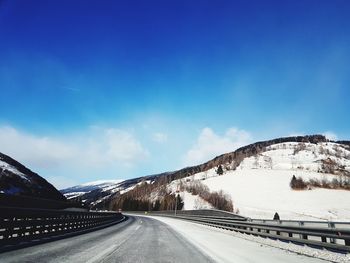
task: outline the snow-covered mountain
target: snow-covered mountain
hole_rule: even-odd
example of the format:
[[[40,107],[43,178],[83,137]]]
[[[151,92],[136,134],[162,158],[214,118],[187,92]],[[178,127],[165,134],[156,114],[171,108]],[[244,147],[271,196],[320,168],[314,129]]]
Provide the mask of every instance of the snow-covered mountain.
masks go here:
[[[348,200],[350,200],[350,143],[346,141],[332,142],[320,135],[304,136],[281,138],[256,143],[240,148],[233,152],[221,155],[201,165],[185,168],[170,174],[171,181],[167,186],[167,190],[173,193],[180,190],[180,194],[185,204],[184,208],[204,208],[210,205],[201,196],[200,192],[195,194],[189,192],[193,188],[207,189],[211,192],[222,191],[228,195],[233,201],[234,210],[244,216],[255,218],[272,218],[277,211],[282,219],[337,220],[350,220],[350,208]],[[302,179],[306,187],[302,189],[292,189],[290,185],[293,176]],[[150,196],[154,199],[158,194],[156,189]],[[222,175],[217,174],[221,165]]]
[[[69,200],[81,201],[86,204],[93,206],[97,203],[99,203],[106,199],[111,197],[115,193],[117,193],[123,189],[125,189],[121,185],[123,180],[101,180],[97,181],[91,182],[61,190],[59,191]]]
[[[171,210],[174,193],[179,193],[184,204],[183,209],[216,208],[221,200],[220,196],[233,201],[233,211],[252,218],[272,218],[275,212],[279,213],[281,219],[350,220],[350,208],[348,200],[350,200],[350,141],[330,141],[320,135],[281,138],[259,142],[242,147],[233,152],[221,155],[205,163],[176,171],[149,177],[142,177],[121,182],[113,186],[113,193],[109,192],[101,197],[102,190],[96,195],[95,191],[88,192],[95,194],[91,199],[91,203],[99,208],[112,209],[121,208],[126,201],[129,206],[138,207],[135,203],[139,202],[140,207],[145,207],[145,202],[149,202],[148,207],[159,207],[158,202],[166,202],[162,205]],[[302,183],[300,187],[291,187],[293,176]]]
[[[66,198],[53,186],[44,179],[21,164],[7,155],[0,153],[0,193],[7,196],[25,196],[29,197],[49,199],[57,201],[66,201]]]
[[[67,199],[78,200],[84,203],[89,205],[93,208],[106,208],[101,204],[106,201],[107,201],[116,196],[118,196],[131,190],[142,182],[146,181],[150,182],[155,180],[156,178],[167,174],[166,172],[162,174],[152,175],[141,177],[125,180],[100,180],[79,185],[60,190],[60,191]]]
[[[99,181],[90,182],[75,186],[61,190],[61,192],[65,195],[67,199],[70,199],[79,197],[83,196],[83,195],[91,192],[97,190],[102,192],[111,191],[112,193],[118,191],[118,185],[124,180],[107,180],[105,181],[101,180],[97,180]]]
[[[242,215],[254,218],[272,218],[277,211],[282,219],[335,220],[350,220],[350,149],[349,145],[339,143],[327,142],[310,143],[306,142],[286,142],[269,145],[264,150],[249,157],[244,157],[237,167],[231,162],[223,163],[223,175],[218,175],[217,168],[212,168],[183,179],[173,181],[170,185],[174,190],[181,183],[188,183],[188,181],[200,181],[212,191],[222,190],[232,198],[235,209]],[[301,178],[305,183],[305,188],[296,190],[291,188],[290,184],[293,177]]]

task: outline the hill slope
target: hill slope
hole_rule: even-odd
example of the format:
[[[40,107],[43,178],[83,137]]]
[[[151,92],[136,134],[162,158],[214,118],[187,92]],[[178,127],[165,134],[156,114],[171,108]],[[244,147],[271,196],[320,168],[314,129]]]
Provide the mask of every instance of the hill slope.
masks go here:
[[[44,179],[21,164],[7,155],[0,153],[0,193],[7,196],[24,196],[38,198],[48,199],[58,201],[66,201],[66,198],[53,186]]]
[[[113,194],[92,200],[93,204],[100,208],[117,209],[125,202],[132,203],[136,200],[140,202],[142,208],[157,206],[156,202],[164,200],[168,203],[162,206],[170,210],[173,205],[175,191],[179,191],[185,209],[217,207],[217,194],[213,199],[211,195],[215,191],[219,192],[223,190],[222,197],[227,193],[227,200],[233,199],[234,211],[239,211],[241,215],[256,218],[272,218],[275,212],[279,213],[282,219],[299,219],[350,220],[350,208],[347,203],[350,197],[350,141],[331,142],[321,135],[280,138],[256,143],[240,148],[235,151],[221,155],[205,163],[176,171],[149,177],[142,177],[122,182]],[[302,189],[291,189],[290,183],[293,176],[301,178],[306,186]],[[218,167],[222,167],[222,175],[218,175]]]
[[[106,202],[108,203],[110,199],[114,198],[118,196],[131,190],[139,184],[145,181],[152,182],[164,176],[166,176],[170,173],[164,173],[160,174],[152,175],[141,177],[125,180],[102,180],[94,182],[91,182],[67,188],[60,190],[60,191],[67,199],[72,200],[77,200],[81,201],[90,206],[94,208],[106,209],[107,207],[102,203]]]
[[[191,180],[199,180],[213,191],[222,190],[229,194],[233,200],[235,208],[239,210],[242,215],[254,218],[272,218],[275,212],[278,212],[282,219],[295,219],[350,220],[350,208],[348,200],[350,200],[350,150],[348,146],[341,144],[328,142],[310,143],[303,143],[287,142],[271,145],[258,154],[244,158],[238,167],[233,168],[230,163],[223,163],[224,169],[223,175],[219,176],[214,168],[191,176]],[[303,190],[292,189],[290,183],[293,176],[301,178],[306,182],[306,186]],[[309,186],[307,182],[315,182]],[[178,184],[179,179],[172,184]]]

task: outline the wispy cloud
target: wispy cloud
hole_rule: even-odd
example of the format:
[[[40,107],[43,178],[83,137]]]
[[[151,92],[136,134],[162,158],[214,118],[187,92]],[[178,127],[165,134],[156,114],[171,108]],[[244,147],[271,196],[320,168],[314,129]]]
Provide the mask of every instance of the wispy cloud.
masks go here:
[[[137,139],[130,133],[124,130],[112,128],[91,128],[81,135],[77,136],[54,137],[31,134],[14,128],[10,126],[2,126],[0,129],[0,152],[9,155],[33,169],[46,170],[72,169],[80,171],[82,174],[92,169],[98,170],[107,167],[114,169],[119,166],[123,169],[130,169],[149,158],[149,153]],[[117,171],[111,171],[111,173],[117,173]]]
[[[62,85],[61,89],[70,90],[68,91],[76,92],[80,92],[81,90],[81,89],[73,87],[63,86]]]
[[[250,133],[246,131],[235,128],[231,128],[226,131],[223,135],[218,135],[210,128],[207,127],[202,130],[192,148],[188,150],[184,157],[184,165],[192,165],[200,163],[208,160],[218,155],[228,152],[233,151],[238,148],[251,142],[252,140]]]
[[[154,133],[152,137],[152,139],[154,142],[161,143],[165,143],[168,139],[168,135],[164,133],[158,132],[156,133]]]

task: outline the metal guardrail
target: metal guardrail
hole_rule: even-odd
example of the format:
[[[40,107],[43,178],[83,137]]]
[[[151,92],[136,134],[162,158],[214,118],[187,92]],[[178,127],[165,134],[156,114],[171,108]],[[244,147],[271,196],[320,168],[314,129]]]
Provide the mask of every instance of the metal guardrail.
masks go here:
[[[234,213],[221,210],[213,209],[199,209],[197,210],[178,210],[176,211],[176,215],[193,216],[209,216],[227,218],[233,218],[237,220],[247,220],[247,218],[236,214]],[[168,210],[166,211],[154,211],[151,213],[157,213],[173,215],[175,214],[175,210]]]
[[[164,216],[182,219],[210,226],[238,232],[257,236],[291,242],[296,244],[307,245],[313,247],[322,248],[349,253],[350,251],[350,223],[344,222],[338,222],[306,221],[282,221],[276,220],[240,219],[238,220],[233,218],[195,215],[177,215],[166,213],[151,212],[150,215]]]
[[[350,231],[350,222],[342,222],[322,221],[307,221],[287,220],[276,220],[256,219],[249,219],[250,222],[259,223],[264,223],[275,224],[280,225],[280,224],[284,225],[295,226],[315,227],[332,228],[342,228],[349,229]]]
[[[31,196],[19,195],[9,195],[2,193],[0,193],[0,207],[17,207],[21,208],[28,207],[38,209],[65,209],[74,207],[77,208],[84,208],[88,211],[88,207],[83,207],[82,203],[69,201],[60,200],[62,201],[42,198],[39,198]]]
[[[120,222],[124,219],[123,215],[121,213],[109,212],[83,212],[59,210],[31,209],[20,208],[0,207],[0,251],[5,250],[4,248],[8,246],[14,246],[24,242],[29,241],[51,238],[52,237],[82,232],[99,228]]]

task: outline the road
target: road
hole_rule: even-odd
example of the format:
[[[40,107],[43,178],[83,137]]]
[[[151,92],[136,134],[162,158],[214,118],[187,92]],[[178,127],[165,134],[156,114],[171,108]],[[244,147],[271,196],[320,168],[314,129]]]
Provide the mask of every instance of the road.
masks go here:
[[[89,263],[98,262],[190,262],[233,262],[237,263],[248,262],[321,262],[320,260],[291,253],[276,248],[264,247],[254,242],[239,239],[219,232],[213,228],[208,229],[200,225],[176,219],[158,218],[139,216],[129,216],[128,220],[116,225],[93,232],[73,237],[25,248],[0,254],[0,263],[15,262],[33,262],[37,263],[44,262],[79,262]]]
[[[56,263],[68,262],[77,263],[82,262],[86,263],[101,262],[174,262],[214,262],[208,257],[190,243],[180,234],[175,231],[168,225],[154,219],[143,217],[130,216],[128,220],[119,224],[97,231],[69,238],[34,246],[0,254],[0,263],[15,262],[33,262],[37,263],[42,262],[51,262]]]

